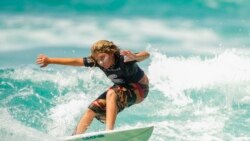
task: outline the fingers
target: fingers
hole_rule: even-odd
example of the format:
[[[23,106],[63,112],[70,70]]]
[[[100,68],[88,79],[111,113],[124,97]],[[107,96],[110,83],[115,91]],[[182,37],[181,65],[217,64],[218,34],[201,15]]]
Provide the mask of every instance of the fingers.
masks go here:
[[[130,58],[134,58],[135,56],[136,55],[131,52],[129,52],[126,56]]]
[[[38,64],[42,64],[44,60],[44,56],[43,55],[39,55],[36,60],[37,65]]]
[[[120,51],[120,54],[124,56],[124,62],[127,62],[135,60],[136,58],[135,54],[128,50],[122,50],[124,51]]]
[[[38,56],[36,60],[36,64],[40,65],[41,68],[44,67],[48,66],[47,65],[46,61],[47,57],[48,56],[46,56],[42,54]]]
[[[124,56],[126,55],[133,54],[131,51],[127,50],[124,50],[120,51],[120,54]]]

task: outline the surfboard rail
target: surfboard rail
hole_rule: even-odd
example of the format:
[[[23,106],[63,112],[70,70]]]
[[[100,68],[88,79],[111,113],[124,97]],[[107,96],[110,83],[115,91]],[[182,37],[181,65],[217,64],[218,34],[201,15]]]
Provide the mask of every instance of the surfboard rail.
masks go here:
[[[144,127],[140,127],[125,129],[108,131],[104,131],[89,133],[72,136],[65,137],[60,139],[60,140],[65,141],[147,141],[150,137],[153,131],[154,127],[155,126],[148,126]]]

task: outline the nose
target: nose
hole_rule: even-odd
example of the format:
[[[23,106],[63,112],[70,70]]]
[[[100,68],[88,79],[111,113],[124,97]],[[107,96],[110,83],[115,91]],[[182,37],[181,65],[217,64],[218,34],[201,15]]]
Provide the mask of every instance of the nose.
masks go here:
[[[103,61],[101,61],[97,62],[101,65],[103,65]]]

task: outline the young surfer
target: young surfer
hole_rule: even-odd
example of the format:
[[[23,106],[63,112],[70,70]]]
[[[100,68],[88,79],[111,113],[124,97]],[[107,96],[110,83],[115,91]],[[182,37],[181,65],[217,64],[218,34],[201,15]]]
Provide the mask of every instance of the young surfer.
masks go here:
[[[117,114],[126,108],[143,101],[147,97],[149,89],[149,81],[147,76],[141,68],[136,63],[144,60],[149,57],[149,53],[145,51],[141,52],[135,54],[128,50],[120,50],[113,42],[105,40],[100,40],[93,44],[91,48],[91,54],[89,57],[79,58],[50,58],[44,55],[39,55],[36,62],[41,67],[45,67],[50,64],[55,64],[77,66],[93,67],[97,67],[101,69],[106,75],[114,84],[108,90],[103,93],[96,99],[91,103],[86,111],[82,116],[73,134],[80,134],[85,132],[92,121],[95,118],[102,122],[106,124],[106,130],[113,130]]]

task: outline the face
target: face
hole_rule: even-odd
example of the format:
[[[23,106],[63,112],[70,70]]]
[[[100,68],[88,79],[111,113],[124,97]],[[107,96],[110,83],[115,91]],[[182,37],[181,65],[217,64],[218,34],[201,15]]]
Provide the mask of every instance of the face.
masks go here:
[[[98,64],[106,69],[107,69],[113,65],[114,61],[114,56],[113,54],[103,53],[97,53],[93,55],[94,59],[96,60]]]

